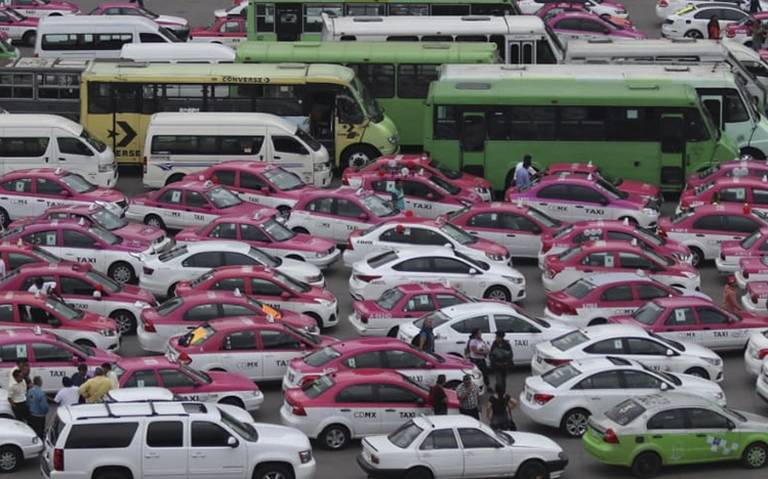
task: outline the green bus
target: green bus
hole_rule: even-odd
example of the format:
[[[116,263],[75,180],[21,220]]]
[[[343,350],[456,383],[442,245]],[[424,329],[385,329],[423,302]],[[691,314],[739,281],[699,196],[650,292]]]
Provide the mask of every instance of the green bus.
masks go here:
[[[243,63],[334,63],[350,67],[365,85],[397,127],[400,137],[400,146],[406,150],[420,149],[422,140],[422,124],[424,104],[430,83],[437,78],[440,65],[448,63],[457,64],[490,64],[497,60],[496,45],[491,43],[443,43],[399,42],[394,49],[392,43],[380,42],[243,42],[237,50],[237,61]]]
[[[521,14],[514,0],[281,0],[277,3],[273,0],[250,0],[247,11],[247,22],[248,40],[288,41],[309,40],[320,40],[322,25],[321,13],[339,16],[375,16],[420,15],[426,16],[439,15],[502,15]]]
[[[669,82],[620,80],[578,81],[565,77],[558,79],[527,78],[522,70],[518,77],[499,79],[445,79],[443,75],[431,85],[426,104],[424,122],[424,150],[448,167],[483,176],[491,181],[495,190],[502,190],[513,183],[514,168],[526,153],[532,155],[534,168],[543,168],[552,163],[567,162],[593,162],[607,175],[648,182],[660,186],[663,191],[680,191],[688,174],[701,170],[712,164],[737,157],[738,150],[731,140],[715,127],[693,88]]]

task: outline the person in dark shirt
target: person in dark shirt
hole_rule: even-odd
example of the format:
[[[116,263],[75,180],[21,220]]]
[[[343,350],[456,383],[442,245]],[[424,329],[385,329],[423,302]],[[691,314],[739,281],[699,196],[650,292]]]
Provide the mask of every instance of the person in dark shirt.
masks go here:
[[[78,387],[87,381],[91,377],[88,373],[88,368],[86,364],[79,364],[77,368],[77,372],[71,377],[72,385]]]
[[[429,394],[429,401],[432,406],[434,415],[447,415],[447,397],[444,388],[446,377],[441,374],[438,377],[435,385],[431,386]]]

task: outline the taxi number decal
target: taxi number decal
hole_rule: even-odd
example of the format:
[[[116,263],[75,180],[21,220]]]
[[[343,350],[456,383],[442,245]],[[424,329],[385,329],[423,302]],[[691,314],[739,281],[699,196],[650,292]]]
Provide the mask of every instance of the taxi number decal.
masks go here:
[[[176,217],[180,217],[181,215],[181,213],[180,212],[172,211],[171,210],[170,215]]]
[[[359,240],[356,242],[360,245],[371,245],[374,243],[371,241],[363,240]]]
[[[75,307],[75,308],[83,310],[87,310],[89,307],[89,305],[80,303],[76,303],[71,301],[67,301],[68,304]]]
[[[96,262],[96,258],[88,257],[78,257],[80,256],[76,257],[77,262],[82,263],[94,263]]]
[[[16,203],[23,205],[27,205],[28,203],[29,202],[25,199],[15,199]]]
[[[201,400],[201,396],[200,395],[192,394],[181,395],[188,400],[194,401],[198,401]]]
[[[360,418],[365,419],[372,418],[376,418],[377,413],[373,411],[363,411],[359,412],[355,412],[353,415],[354,418]]]
[[[242,362],[237,364],[236,367],[239,369],[246,369],[255,368],[259,367],[259,362],[257,361],[245,361],[247,362]]]

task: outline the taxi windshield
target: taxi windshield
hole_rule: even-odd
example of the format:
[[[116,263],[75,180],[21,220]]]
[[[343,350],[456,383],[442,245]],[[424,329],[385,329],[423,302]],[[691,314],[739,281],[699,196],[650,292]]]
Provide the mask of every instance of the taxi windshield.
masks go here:
[[[554,233],[553,238],[556,239],[561,238],[569,234],[574,230],[574,226],[572,225],[568,225],[558,230]]]
[[[212,380],[209,375],[204,372],[193,369],[184,365],[179,365],[179,368],[189,376],[193,377],[199,381],[205,384],[211,384]]]
[[[654,302],[648,302],[632,313],[632,317],[637,321],[643,324],[650,325],[655,324],[660,315],[664,312],[664,308]]]
[[[278,242],[281,242],[289,240],[295,237],[296,234],[281,223],[273,219],[270,219],[263,224],[263,227],[266,233],[273,239]]]
[[[551,386],[556,388],[570,380],[580,375],[582,372],[572,365],[567,364],[556,367],[541,376],[542,380]]]
[[[275,257],[270,255],[263,251],[256,248],[249,248],[249,256],[257,259],[262,265],[274,268],[279,266],[283,263],[281,260]]]
[[[94,221],[107,230],[111,231],[117,229],[124,227],[128,224],[128,220],[124,218],[119,217],[104,207],[102,207],[93,211],[91,215]]]
[[[97,187],[78,174],[72,173],[65,174],[61,178],[62,182],[77,193],[80,194],[90,192],[96,189]]]
[[[255,428],[250,424],[241,422],[217,406],[223,423],[233,430],[244,439],[249,442],[256,442],[258,439],[258,434]]]
[[[99,227],[92,227],[87,230],[92,234],[100,239],[100,240],[109,245],[114,245],[120,243],[121,239],[109,231],[103,228]]]
[[[452,195],[456,195],[460,193],[461,189],[450,183],[435,175],[431,175],[430,180],[439,187]]]
[[[718,406],[723,411],[731,415],[736,417],[740,422],[746,422],[749,420],[744,415],[737,411],[728,407]]]
[[[239,205],[243,202],[237,195],[222,187],[216,187],[204,193],[206,196],[217,209],[224,209]]]
[[[627,399],[606,412],[604,415],[614,422],[622,426],[625,426],[633,421],[647,410],[633,399]]]
[[[456,257],[465,261],[476,267],[481,270],[486,271],[490,270],[490,265],[487,263],[470,257],[462,253],[458,252],[454,252]]]
[[[684,210],[679,213],[675,214],[671,217],[671,221],[673,224],[677,224],[690,217],[694,214],[693,210]]]
[[[436,160],[430,160],[430,164],[446,177],[454,180],[462,178],[462,173],[456,170],[454,170],[448,167]]]
[[[400,448],[404,449],[411,445],[416,438],[423,432],[423,429],[415,424],[412,420],[410,420],[403,424],[393,432],[388,435],[387,438],[391,443]]]
[[[285,170],[279,167],[275,167],[264,170],[263,175],[272,185],[281,191],[290,191],[302,188],[306,186],[299,176],[291,172]]]
[[[376,304],[380,307],[385,310],[391,311],[398,302],[402,299],[405,294],[397,287],[385,291],[376,301]]]
[[[324,375],[312,381],[304,384],[301,388],[304,394],[309,398],[316,398],[332,387],[335,384],[329,375]]]
[[[432,325],[433,329],[451,320],[450,318],[439,310],[437,310],[432,312],[413,322],[414,325],[420,329],[423,327],[424,323],[427,318],[432,318]]]
[[[529,207],[526,212],[527,216],[528,216],[538,221],[544,225],[549,228],[555,228],[561,226],[562,222],[556,219],[551,217],[540,211],[532,207]]]
[[[586,342],[590,340],[585,334],[578,330],[574,330],[551,341],[552,346],[561,351],[566,351]]]
[[[15,17],[16,20],[22,20],[29,17],[24,15],[20,12],[19,11],[8,6],[6,6],[2,9],[12,17]]]
[[[565,289],[565,293],[570,296],[579,299],[581,299],[588,295],[595,287],[590,281],[584,279],[580,279],[571,284]]]
[[[649,336],[659,341],[672,348],[682,352],[686,350],[682,343],[663,337],[649,331]]]
[[[315,335],[307,333],[306,331],[300,330],[284,322],[283,321],[283,326],[289,331],[299,336],[308,342],[316,345],[321,343],[321,339]]]
[[[759,238],[761,238],[762,234],[760,230],[756,230],[755,232],[745,238],[740,242],[740,246],[744,249],[750,249],[756,243]]]
[[[190,283],[190,287],[194,288],[213,277],[213,275],[210,271],[201,275],[195,279]]]
[[[447,235],[452,239],[462,245],[472,244],[477,242],[479,240],[475,237],[450,223],[446,223],[439,229]]]
[[[193,330],[179,337],[178,342],[180,346],[198,346],[204,343],[216,333],[215,329],[209,325],[205,325],[196,328]]]
[[[377,217],[384,217],[391,216],[397,213],[397,210],[390,206],[390,204],[379,197],[375,195],[366,195],[361,198],[366,207]]]
[[[67,320],[80,320],[84,316],[84,312],[73,307],[68,304],[58,301],[48,297],[45,302],[46,306]]]
[[[323,348],[311,353],[303,358],[304,363],[313,367],[320,367],[341,356],[341,353],[329,346]]]
[[[271,273],[275,278],[282,282],[290,289],[294,292],[300,293],[304,293],[310,291],[312,287],[308,284],[287,275],[277,270],[276,270]]]
[[[105,291],[109,293],[116,293],[122,290],[122,286],[110,278],[100,273],[93,271],[89,271],[84,274],[88,279],[95,283]]]

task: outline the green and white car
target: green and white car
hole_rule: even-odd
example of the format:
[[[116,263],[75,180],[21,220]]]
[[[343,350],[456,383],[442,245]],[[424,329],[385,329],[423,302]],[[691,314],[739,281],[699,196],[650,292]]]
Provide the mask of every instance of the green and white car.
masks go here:
[[[592,416],[587,432],[583,435],[583,444],[589,454],[605,464],[627,466],[637,478],[649,478],[658,474],[662,466],[725,461],[739,461],[748,469],[762,468],[768,464],[768,418],[749,413],[729,409],[694,395],[670,392],[637,397],[623,401],[605,413],[603,417]]]

